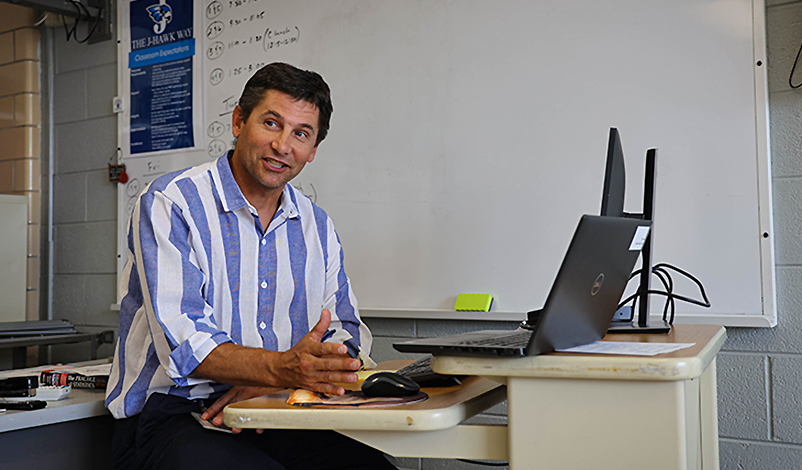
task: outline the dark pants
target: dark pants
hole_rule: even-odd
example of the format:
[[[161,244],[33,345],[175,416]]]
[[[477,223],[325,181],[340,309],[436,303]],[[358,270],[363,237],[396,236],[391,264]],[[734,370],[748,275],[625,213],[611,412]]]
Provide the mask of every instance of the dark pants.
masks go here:
[[[190,413],[201,412],[201,404],[197,401],[161,394],[151,394],[140,414],[116,422],[113,449],[115,470],[134,469],[138,470],[153,469],[224,470],[228,468],[273,470],[356,469],[395,469],[379,451],[333,431],[279,430],[266,430],[260,435],[247,428],[237,435],[203,428]],[[209,405],[215,400],[210,398],[204,404]]]

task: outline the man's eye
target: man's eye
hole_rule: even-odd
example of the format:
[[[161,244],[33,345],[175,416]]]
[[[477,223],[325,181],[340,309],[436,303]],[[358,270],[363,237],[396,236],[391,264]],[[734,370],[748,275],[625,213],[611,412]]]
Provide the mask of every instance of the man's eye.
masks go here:
[[[306,139],[308,136],[305,132],[301,131],[296,131],[296,137],[300,139]]]
[[[275,121],[269,120],[265,122],[265,125],[268,127],[276,127],[277,125],[277,123]]]

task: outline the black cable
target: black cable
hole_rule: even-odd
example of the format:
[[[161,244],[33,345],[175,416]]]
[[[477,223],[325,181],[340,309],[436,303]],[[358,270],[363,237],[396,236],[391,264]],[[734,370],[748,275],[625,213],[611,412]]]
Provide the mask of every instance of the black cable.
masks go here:
[[[673,279],[663,268],[659,267],[656,269],[652,267],[652,274],[656,276],[661,282],[668,293],[673,293]],[[637,303],[644,291],[639,287],[637,291],[631,296],[619,303],[618,308],[620,308],[627,302],[631,300],[632,302],[631,308],[633,312],[635,311]],[[671,323],[673,321],[675,310],[675,303],[672,295],[666,298],[663,311],[663,320],[666,321],[669,304],[671,308]],[[631,273],[629,280],[639,276],[642,272],[642,268]],[[633,314],[633,321],[634,319],[634,313]]]
[[[657,294],[665,296],[670,297],[686,302],[704,307],[710,307],[710,304],[683,296],[663,291],[655,290],[650,289],[645,292],[651,294]],[[620,303],[623,304],[639,296],[640,292],[633,294],[632,295]]]
[[[680,300],[708,308],[710,307],[710,303],[703,286],[699,280],[692,275],[681,269],[665,263],[661,263],[654,266],[652,270],[664,270],[664,268],[671,269],[685,276],[694,282],[698,287],[703,298],[702,301],[675,294],[671,294],[663,292],[663,294],[670,295]],[[637,297],[638,293],[637,292],[619,303],[619,308],[631,300]],[[642,270],[638,270],[631,273],[630,280],[639,274]],[[649,293],[654,292],[650,290]]]
[[[663,321],[672,324],[675,316],[675,301],[673,295],[671,297],[667,297],[666,302],[664,306],[663,317]],[[658,273],[661,275],[665,275],[668,280],[668,286],[666,286],[666,291],[673,294],[673,279],[669,273],[659,266],[656,270],[653,267],[653,272]],[[671,310],[670,318],[667,318],[669,304],[670,304]]]
[[[68,29],[65,17],[61,14],[62,23],[63,23],[66,35],[66,39],[67,43],[70,39],[70,37],[76,33],[76,29],[82,12],[78,6],[73,1],[72,3],[73,7],[75,7],[77,11],[78,15],[75,20],[72,29]]]
[[[708,309],[711,305],[704,288],[701,282],[695,277],[689,273],[679,268],[669,264],[665,263],[660,263],[656,265],[655,264],[655,268],[667,268],[673,270],[682,275],[688,278],[694,282],[697,286],[700,292],[704,302],[695,300],[682,298],[681,296],[677,296],[678,299],[682,300],[702,306]]]
[[[102,8],[98,8],[98,12],[93,25],[89,31],[86,37],[82,40],[78,40],[77,35],[77,30],[75,36],[76,42],[81,43],[85,43],[94,33],[99,23],[100,19],[102,15]],[[92,18],[88,11],[86,7],[83,3],[75,0],[72,0],[72,3],[79,5],[86,15],[88,25],[88,18]]]
[[[709,307],[710,305],[694,299],[689,298],[679,295],[663,291],[648,289],[650,290],[645,291],[649,294],[657,294],[669,297],[672,297],[679,300],[697,305],[705,307]],[[627,299],[627,301],[634,297],[638,296],[640,294],[637,293]]]
[[[800,84],[796,85],[793,84],[792,81],[795,69],[796,69],[800,56],[802,52],[802,45],[800,45],[800,49],[799,49],[797,54],[791,71],[789,75],[789,81],[788,79],[789,86],[793,89],[800,88],[798,87],[802,86],[802,81]]]
[[[647,290],[646,295],[653,294],[666,296],[666,303],[663,310],[663,320],[673,325],[675,314],[675,301],[678,300],[707,308],[711,305],[702,284],[696,277],[685,271],[672,265],[665,263],[660,263],[652,267],[652,272],[660,281],[665,289],[665,291],[653,290]],[[703,300],[698,300],[673,293],[674,285],[673,279],[668,270],[672,270],[686,277],[695,283],[699,289]],[[632,300],[632,308],[634,312],[637,301],[644,292],[640,287],[636,292],[623,300],[619,303],[618,308],[623,306]],[[631,273],[629,280],[639,276],[642,270],[637,270]],[[670,305],[672,311],[668,317],[668,309]]]
[[[658,275],[667,291],[672,292],[673,290],[673,278],[666,272],[664,268],[660,267],[654,268],[653,266],[652,272]],[[663,274],[667,278],[668,282],[662,278]]]
[[[660,268],[661,269],[653,269],[652,272],[662,283],[666,292],[673,294],[673,279],[664,269]],[[675,308],[675,304],[673,296],[666,297],[666,301],[663,310],[663,321],[667,321],[669,305],[671,308],[671,320],[669,324],[673,323]]]

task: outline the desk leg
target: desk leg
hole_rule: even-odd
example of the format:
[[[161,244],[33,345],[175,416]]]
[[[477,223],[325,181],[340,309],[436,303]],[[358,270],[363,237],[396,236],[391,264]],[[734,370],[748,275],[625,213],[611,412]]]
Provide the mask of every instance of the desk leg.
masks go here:
[[[93,334],[91,338],[90,339],[90,356],[91,360],[96,360],[97,358],[98,340],[98,336],[94,334]]]
[[[648,381],[516,378],[510,377],[508,383],[510,466],[511,470],[573,468],[653,470],[694,470],[699,468],[699,400],[698,383],[690,384],[683,381]]]
[[[719,470],[719,446],[717,400],[716,359],[714,359],[700,378],[700,409],[702,468],[704,470]]]
[[[25,368],[27,361],[27,347],[16,347],[12,348],[12,369],[18,369]]]

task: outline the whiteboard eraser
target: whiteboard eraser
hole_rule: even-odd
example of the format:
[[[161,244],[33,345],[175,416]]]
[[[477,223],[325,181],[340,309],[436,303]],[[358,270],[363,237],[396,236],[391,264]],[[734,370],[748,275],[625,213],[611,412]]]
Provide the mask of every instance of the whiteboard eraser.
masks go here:
[[[457,311],[482,311],[486,312],[490,310],[493,298],[490,294],[458,294],[454,309]]]

